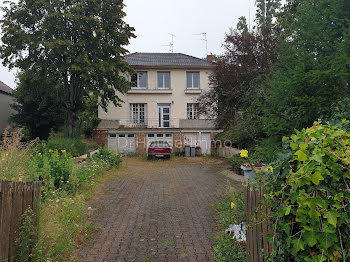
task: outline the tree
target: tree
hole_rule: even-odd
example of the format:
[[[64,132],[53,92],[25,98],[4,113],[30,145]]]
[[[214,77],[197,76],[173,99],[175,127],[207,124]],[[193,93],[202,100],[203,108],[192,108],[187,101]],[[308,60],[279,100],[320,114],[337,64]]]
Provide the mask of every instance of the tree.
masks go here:
[[[70,0],[66,1],[58,0],[47,1],[43,0],[32,1],[20,0],[18,4],[12,3],[8,6],[1,9],[5,12],[4,18],[1,22],[3,33],[0,55],[5,66],[16,67],[22,71],[33,70],[39,72],[45,70],[47,81],[56,83],[67,114],[66,118],[69,136],[73,134],[78,118],[78,113],[83,109],[84,97],[91,93],[100,97],[99,103],[106,111],[108,102],[113,102],[117,107],[122,101],[116,94],[116,90],[124,94],[128,89],[131,83],[121,74],[132,70],[121,56],[128,52],[124,47],[129,44],[129,39],[134,37],[134,29],[123,21],[125,14],[123,10],[124,5],[122,0],[106,0],[102,1],[88,0]]]
[[[281,0],[256,0],[257,11],[256,16],[256,20],[258,27],[262,28],[265,27],[271,27],[273,18],[275,17],[281,5]]]
[[[320,117],[328,118],[332,113],[334,104],[341,99],[349,97],[350,87],[350,77],[349,34],[350,2],[345,0],[332,1],[328,0],[309,0],[307,1],[288,1],[279,22],[283,33],[279,49],[278,60],[272,71],[268,86],[268,90],[263,119],[265,130],[268,135],[281,137],[292,133],[294,129],[301,129],[306,126],[310,126]]]
[[[12,117],[12,121],[23,127],[27,128],[30,134],[30,138],[33,139],[38,137],[41,139],[47,139],[51,130],[57,130],[65,122],[65,112],[59,89],[55,82],[44,82],[43,79],[51,79],[44,77],[48,72],[36,72],[33,70],[29,70],[19,75],[19,84],[13,94],[16,99],[16,103],[10,105],[18,112]]]
[[[248,31],[248,26],[247,22],[246,17],[243,16],[239,18],[239,22],[237,24],[237,30],[241,33],[247,33]]]

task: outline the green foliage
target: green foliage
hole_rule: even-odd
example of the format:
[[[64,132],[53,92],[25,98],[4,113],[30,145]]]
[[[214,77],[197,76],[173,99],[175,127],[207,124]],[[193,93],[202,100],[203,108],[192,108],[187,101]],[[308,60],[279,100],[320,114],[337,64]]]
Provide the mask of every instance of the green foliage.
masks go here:
[[[13,94],[15,98],[15,103],[11,105],[16,113],[12,116],[11,120],[20,126],[25,127],[29,131],[28,139],[34,139],[38,137],[41,139],[47,139],[51,130],[57,131],[60,126],[64,124],[66,112],[63,106],[60,90],[55,87],[55,83],[48,79],[43,79],[43,75],[47,74],[47,72],[38,72],[33,69],[19,74],[19,83]]]
[[[116,94],[116,90],[124,93],[128,90],[131,84],[122,74],[132,71],[128,64],[121,57],[128,52],[124,47],[128,45],[130,38],[135,37],[133,28],[124,22],[125,14],[123,1],[115,0],[96,1],[92,0],[64,1],[56,0],[50,1],[42,0],[31,2],[21,0],[7,3],[1,8],[4,13],[4,17],[1,21],[2,33],[2,44],[0,50],[0,56],[4,65],[10,68],[16,67],[25,72],[33,70],[42,74],[43,83],[50,83],[51,87],[55,87],[63,101],[65,110],[69,136],[72,135],[78,119],[78,113],[83,109],[85,97],[92,93],[99,96],[101,106],[106,110],[108,102],[113,102],[117,106],[123,102]]]
[[[243,163],[245,162],[243,158],[239,155],[241,154],[235,154],[237,155],[233,155],[230,159],[229,157],[228,162],[230,164],[232,168],[236,173],[240,173],[241,172],[241,168],[240,168]]]
[[[350,210],[349,206],[350,196],[349,188],[350,180],[349,166],[350,162],[350,133],[328,124],[322,125],[316,122],[313,127],[295,133],[289,138],[284,138],[284,143],[288,144],[293,152],[290,160],[282,163],[281,168],[276,169],[272,188],[268,198],[272,205],[273,215],[275,219],[274,228],[275,232],[274,239],[274,251],[272,255],[273,261],[347,261],[350,257],[350,231],[348,226],[350,222]]]
[[[232,187],[228,186],[226,190],[220,197],[218,201],[214,204],[215,218],[219,231],[216,235],[214,240],[215,244],[214,249],[215,253],[215,257],[218,262],[246,261],[246,249],[245,244],[238,242],[231,237],[233,236],[229,236],[224,232],[229,226],[231,224],[240,224],[244,219],[244,197],[242,192],[240,193],[235,192]],[[234,203],[234,208],[231,207],[231,203]]]
[[[27,262],[31,260],[32,258],[32,249],[35,245],[38,237],[36,227],[36,216],[37,216],[32,209],[28,209],[22,216],[21,218],[18,238],[16,241],[17,245],[16,256],[15,260],[19,262]]]
[[[60,151],[64,150],[73,156],[79,156],[88,153],[88,147],[86,143],[85,144],[82,137],[77,135],[73,137],[69,137],[62,135],[64,134],[56,133],[51,133],[47,141],[47,147],[52,150],[56,150]]]
[[[101,160],[107,162],[110,166],[111,167],[117,167],[122,161],[122,156],[121,154],[117,154],[115,151],[104,148],[99,148],[98,152],[92,155],[91,158],[91,159],[96,160]]]
[[[84,106],[84,110],[79,114],[80,125],[80,129],[83,134],[87,137],[89,138],[93,137],[93,133],[94,131],[97,127],[100,122],[100,120],[98,116],[98,96],[90,94],[87,98],[85,98]]]
[[[73,166],[73,159],[71,155],[64,150],[60,150],[62,151],[48,149],[38,153],[34,155],[33,159],[28,171],[28,176],[32,176],[32,180],[38,180],[43,181],[43,187],[48,191],[55,189],[64,188],[68,190],[70,188],[69,181]]]
[[[268,135],[281,137],[292,133],[294,129],[300,129],[311,124],[321,116],[328,118],[332,112],[333,104],[340,99],[349,97],[350,77],[349,29],[350,23],[349,16],[350,2],[346,0],[331,1],[327,0],[309,0],[307,1],[290,1],[284,8],[284,12],[280,15],[279,24],[283,29],[282,38],[279,47],[278,61],[273,67],[267,87],[266,102],[264,106],[263,126]]]

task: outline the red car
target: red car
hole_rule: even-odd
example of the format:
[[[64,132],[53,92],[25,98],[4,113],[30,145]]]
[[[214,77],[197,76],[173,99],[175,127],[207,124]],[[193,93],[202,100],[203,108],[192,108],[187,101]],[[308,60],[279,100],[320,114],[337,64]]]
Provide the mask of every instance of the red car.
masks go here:
[[[171,155],[171,146],[167,143],[169,142],[161,141],[153,141],[150,145],[148,149],[148,159],[157,158],[167,158],[169,159]]]

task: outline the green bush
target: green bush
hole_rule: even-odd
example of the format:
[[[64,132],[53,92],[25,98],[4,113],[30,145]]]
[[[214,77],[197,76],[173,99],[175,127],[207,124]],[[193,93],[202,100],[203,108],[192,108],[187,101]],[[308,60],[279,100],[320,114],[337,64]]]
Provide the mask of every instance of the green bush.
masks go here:
[[[27,172],[29,177],[34,181],[38,180],[43,181],[43,185],[47,190],[63,188],[69,188],[69,180],[72,173],[73,163],[73,159],[71,155],[64,150],[59,151],[57,150],[47,149],[43,144],[41,147],[41,152],[36,153],[33,157],[31,164],[28,168]]]
[[[284,142],[288,144],[293,153],[290,160],[282,163],[280,168],[275,170],[272,183],[271,193],[267,196],[271,205],[274,219],[274,250],[272,255],[273,261],[348,261],[350,257],[350,208],[349,204],[350,198],[349,186],[350,182],[350,133],[334,126],[315,123],[313,127],[295,133],[289,138],[284,138]],[[269,184],[264,188],[268,189]]]
[[[82,155],[88,153],[88,149],[89,149],[86,143],[84,143],[83,138],[79,136],[73,137],[72,138],[66,137],[57,133],[51,133],[48,139],[47,144],[49,149],[61,151],[64,150],[73,156],[77,156]]]
[[[239,242],[235,240],[224,231],[229,227],[230,224],[241,224],[244,220],[244,197],[242,192],[238,193],[231,187],[229,186],[224,193],[220,197],[218,201],[214,204],[215,218],[216,223],[218,227],[218,231],[216,235],[214,240],[215,244],[214,248],[216,261],[221,262],[242,261],[246,261],[246,248],[244,242]],[[232,202],[235,205],[232,209]]]
[[[107,162],[110,166],[111,167],[116,167],[122,162],[122,158],[121,154],[117,154],[117,153],[111,150],[103,148],[99,148],[98,152],[92,155],[91,158],[91,159],[96,160],[101,160]]]
[[[241,172],[241,168],[240,168],[243,163],[245,162],[243,158],[238,154],[235,155],[233,155],[230,159],[229,157],[228,162],[230,164],[232,168],[236,173],[240,173]]]

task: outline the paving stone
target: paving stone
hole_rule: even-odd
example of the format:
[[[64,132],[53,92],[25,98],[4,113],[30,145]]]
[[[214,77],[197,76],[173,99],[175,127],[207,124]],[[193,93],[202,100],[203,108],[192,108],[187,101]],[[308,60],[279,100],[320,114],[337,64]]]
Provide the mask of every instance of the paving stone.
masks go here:
[[[99,228],[91,240],[73,253],[73,261],[81,262],[90,261],[138,261],[142,262],[151,261],[194,261],[199,262],[214,261],[213,254],[212,240],[215,227],[212,211],[209,206],[217,199],[219,191],[227,182],[227,178],[219,171],[223,168],[189,163],[176,163],[161,161],[129,160],[123,168],[123,175],[105,183],[102,194],[98,196],[97,203],[98,213],[96,219],[96,223]]]

